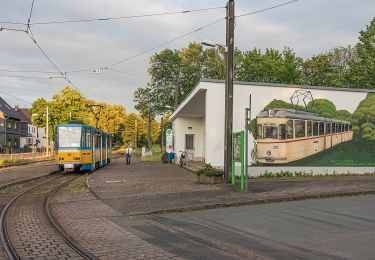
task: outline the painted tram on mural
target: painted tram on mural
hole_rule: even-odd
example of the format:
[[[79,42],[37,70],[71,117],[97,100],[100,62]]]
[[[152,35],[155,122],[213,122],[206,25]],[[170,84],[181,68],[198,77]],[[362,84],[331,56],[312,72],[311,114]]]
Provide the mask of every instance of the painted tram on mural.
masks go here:
[[[55,135],[55,148],[56,152],[55,159],[56,164],[59,170],[73,170],[92,171],[100,167],[107,165],[111,160],[111,139],[109,134],[96,128],[86,125],[79,121],[73,121],[69,123],[57,125]]]
[[[261,111],[257,116],[257,158],[260,163],[271,164],[283,164],[298,160],[323,151],[343,142],[350,141],[353,137],[352,123],[348,122],[329,118],[321,117],[317,114],[308,112],[290,109],[276,109]]]

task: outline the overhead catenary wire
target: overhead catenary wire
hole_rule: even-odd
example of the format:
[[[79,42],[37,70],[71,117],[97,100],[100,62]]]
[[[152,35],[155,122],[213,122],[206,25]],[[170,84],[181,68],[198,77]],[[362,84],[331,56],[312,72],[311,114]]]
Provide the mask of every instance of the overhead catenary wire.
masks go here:
[[[255,11],[250,12],[235,16],[235,18],[239,18],[255,14],[263,12],[270,10],[287,5],[291,4],[300,0],[294,0],[286,2],[276,5],[266,8]]]
[[[55,78],[57,77],[45,77],[31,76],[15,75],[0,75],[0,77],[18,78],[33,79],[47,79],[45,80],[49,79],[47,80]]]
[[[0,93],[2,93],[17,100],[24,102],[28,104],[33,104],[30,102],[25,100],[10,94],[1,90],[0,89]]]
[[[135,58],[143,55],[154,50],[173,42],[204,29],[213,25],[221,21],[225,20],[225,17],[216,20],[210,23],[193,30],[189,32],[179,36],[167,41],[157,45],[153,47],[141,52],[134,55],[118,61],[111,64],[103,67],[103,69],[111,68],[112,67],[122,63],[126,62]]]
[[[27,34],[29,37],[43,54],[54,67],[59,73],[72,87],[81,92],[71,81],[66,74],[67,73],[63,73],[53,61],[44,50],[38,43],[35,38],[32,32],[31,28],[30,27]]]
[[[35,22],[32,23],[28,22],[29,23],[18,22],[6,21],[0,22],[0,24],[24,25],[46,25],[57,24],[76,23],[87,22],[104,21],[117,20],[126,19],[143,18],[161,16],[180,14],[186,14],[190,13],[207,11],[220,9],[224,9],[226,7],[224,6],[217,6],[219,7],[214,7],[195,9],[176,11],[172,11],[157,13],[146,14],[134,15],[125,16],[97,18],[85,19],[65,20],[57,21]]]

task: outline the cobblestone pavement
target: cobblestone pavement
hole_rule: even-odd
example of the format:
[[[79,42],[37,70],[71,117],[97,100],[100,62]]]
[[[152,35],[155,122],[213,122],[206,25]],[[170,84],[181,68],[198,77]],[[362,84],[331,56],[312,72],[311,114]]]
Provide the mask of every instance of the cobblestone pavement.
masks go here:
[[[71,176],[65,176],[65,177],[54,180],[22,196],[12,205],[7,214],[6,223],[9,236],[12,244],[18,256],[22,259],[81,259],[81,257],[72,249],[66,244],[49,223],[44,213],[43,208],[45,199],[52,189],[68,179],[73,177]]]
[[[46,163],[38,163],[30,165],[19,166],[8,168],[0,169],[0,187],[7,184],[23,180],[27,180],[35,177],[47,175],[48,174],[54,170],[54,164],[50,162]]]
[[[249,193],[239,192],[235,186],[229,184],[213,185],[204,185],[196,184],[196,177],[194,173],[174,165],[169,165],[158,163],[146,163],[136,162],[128,166],[121,160],[101,170],[100,174],[93,174],[90,179],[90,186],[94,193],[103,201],[123,214],[130,215],[211,208],[227,206],[231,204],[236,205],[248,204],[302,197],[330,196],[334,194],[347,194],[358,192],[375,192],[375,176],[369,176],[297,178],[289,179],[265,179],[249,180]]]
[[[202,206],[217,205],[221,203],[244,202],[299,196],[366,191],[375,191],[375,177],[368,177],[310,178],[282,180],[251,180],[249,194],[238,192],[236,187],[224,184],[220,185],[199,185],[195,183],[196,178],[194,173],[175,166],[156,163],[134,162],[128,167],[121,158],[91,175],[89,181],[90,188],[96,193],[92,195],[89,190],[84,188],[86,182],[85,177],[78,179],[67,188],[55,195],[52,205],[52,212],[66,232],[83,247],[101,259],[254,259],[269,259],[262,254],[256,253],[248,247],[242,245],[237,247],[236,242],[224,243],[228,240],[236,239],[237,235],[221,229],[209,222],[202,224],[189,223],[183,227],[177,221],[165,218],[159,215],[143,216],[131,216],[137,214],[142,214],[166,210],[197,209]]]
[[[82,246],[100,259],[180,259],[178,256],[155,246],[147,242],[139,236],[135,234],[130,226],[122,227],[110,220],[113,218],[124,218],[128,220],[127,217],[98,200],[87,190],[79,188],[85,181],[85,176],[73,182],[67,189],[62,190],[55,195],[52,205],[52,214],[57,218],[59,223],[70,236]]]

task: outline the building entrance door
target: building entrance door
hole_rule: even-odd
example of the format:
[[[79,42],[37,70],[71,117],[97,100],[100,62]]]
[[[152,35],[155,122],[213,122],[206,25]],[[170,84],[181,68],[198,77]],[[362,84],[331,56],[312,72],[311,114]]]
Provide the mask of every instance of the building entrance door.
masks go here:
[[[185,150],[187,154],[187,159],[188,161],[192,161],[194,157],[194,135],[192,134],[186,134],[185,137]]]

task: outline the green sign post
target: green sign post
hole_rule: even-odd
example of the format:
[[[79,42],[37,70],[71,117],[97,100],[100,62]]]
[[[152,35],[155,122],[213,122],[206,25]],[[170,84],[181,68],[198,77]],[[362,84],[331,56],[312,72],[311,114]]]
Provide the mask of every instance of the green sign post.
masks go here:
[[[240,176],[241,184],[241,191],[245,190],[244,189],[244,139],[244,131],[240,131],[242,132],[234,132],[233,135],[233,145],[232,149],[233,149],[232,155],[233,153],[232,168],[232,183],[234,186],[236,177],[235,174],[235,163],[237,162],[241,163],[241,178]]]

